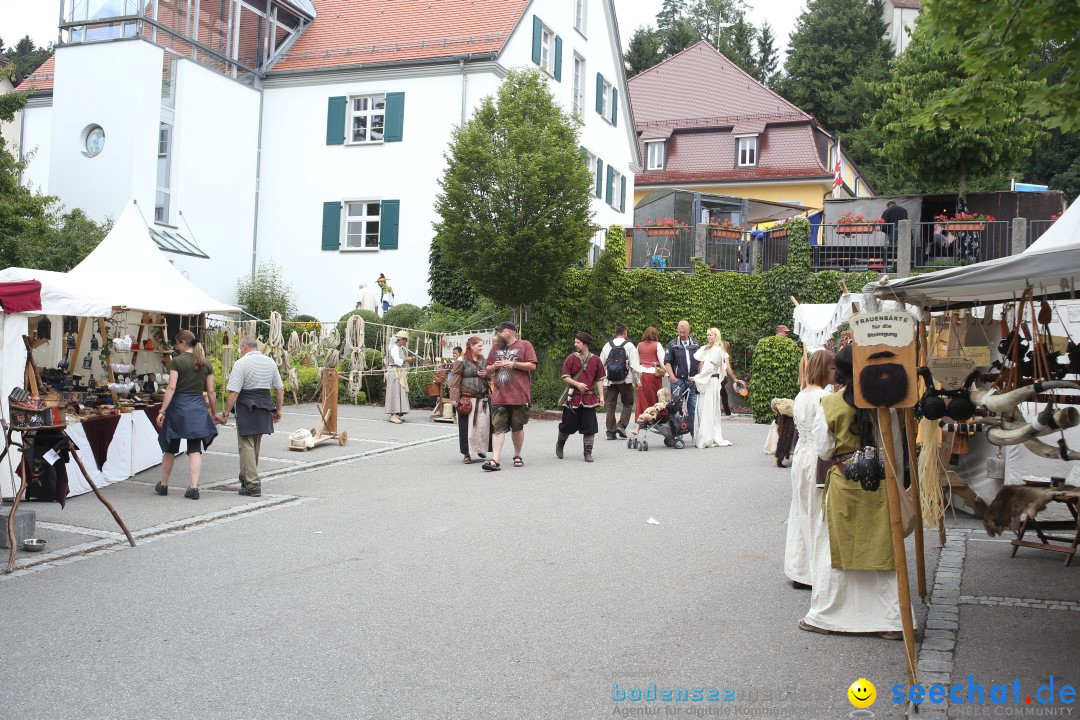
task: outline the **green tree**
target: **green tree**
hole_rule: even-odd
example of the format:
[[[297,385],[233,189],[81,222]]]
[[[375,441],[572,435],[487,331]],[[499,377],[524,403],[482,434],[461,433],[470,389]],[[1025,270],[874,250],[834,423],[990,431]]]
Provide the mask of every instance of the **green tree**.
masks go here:
[[[1011,75],[1014,67],[1026,65],[1050,47],[1053,58],[1031,74],[1018,99],[1026,111],[1041,119],[1049,127],[1068,132],[1080,130],[1080,18],[1080,4],[1072,0],[1041,0],[1037,2],[983,2],[979,0],[926,0],[919,21],[933,28],[935,49],[956,54],[964,71],[964,80],[923,108],[919,119],[928,127],[948,127],[956,123],[980,125],[988,121],[985,87]]]
[[[882,0],[808,0],[806,9],[798,19],[790,40],[784,78],[779,87],[782,94],[795,105],[814,116],[826,129],[842,135],[863,125],[875,108],[870,83],[886,81],[892,56],[891,44],[884,38],[886,27],[883,20]]]
[[[672,27],[678,20],[685,18],[685,0],[663,0],[661,9],[656,16],[657,23],[657,27],[661,32],[666,31]]]
[[[662,32],[662,60],[671,57],[688,48],[701,40],[701,35],[688,19],[683,18],[678,20],[669,28]]]
[[[254,274],[249,277],[241,277],[237,284],[237,303],[249,314],[260,320],[268,320],[272,311],[278,311],[283,318],[291,317],[296,309],[291,286],[284,281],[279,267],[271,262],[264,262],[259,264]]]
[[[662,52],[663,37],[661,32],[651,27],[640,27],[635,31],[630,40],[625,57],[628,77],[632,77],[657,64],[663,59]]]
[[[472,286],[483,295],[507,306],[521,306],[543,298],[588,251],[590,236],[590,201],[593,179],[581,156],[576,121],[555,103],[541,73],[531,70],[511,70],[493,98],[485,98],[470,120],[454,131],[437,202],[436,241],[447,259],[462,270]]]
[[[444,256],[440,242],[432,242],[429,254],[429,295],[434,303],[460,310],[474,310],[478,303],[478,297],[461,269],[452,263]]]
[[[30,37],[26,35],[12,48],[6,49],[5,54],[13,63],[23,78],[27,77],[43,63],[52,53],[51,48],[38,48]]]
[[[955,124],[939,127],[926,127],[917,118],[967,80],[958,51],[941,51],[934,42],[932,27],[918,23],[905,52],[894,67],[891,78],[882,88],[883,104],[873,118],[874,127],[884,138],[881,155],[894,171],[909,173],[923,192],[958,190],[961,195],[965,194],[971,181],[990,178],[995,184],[1007,173],[1015,170],[1028,153],[1037,135],[1037,127],[1022,114],[1021,97],[1028,83],[1018,67],[1006,75],[983,83],[980,88],[987,109],[982,123],[973,126]]]
[[[751,74],[760,82],[771,88],[775,86],[777,78],[777,70],[779,62],[778,52],[775,46],[775,37],[769,22],[764,22],[760,28],[756,40],[756,50],[754,60],[754,68]]]

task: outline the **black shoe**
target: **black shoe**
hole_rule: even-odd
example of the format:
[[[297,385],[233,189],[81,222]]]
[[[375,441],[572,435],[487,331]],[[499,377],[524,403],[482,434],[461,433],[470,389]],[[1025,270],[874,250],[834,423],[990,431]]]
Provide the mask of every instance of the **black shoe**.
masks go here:
[[[615,433],[607,433],[606,438],[607,436],[607,440],[614,440],[618,439]]]
[[[185,491],[184,497],[189,499],[198,500],[200,497],[200,493],[198,488],[190,488]]]
[[[623,439],[627,439],[627,435],[624,427],[618,426],[617,425],[616,432],[619,437]]]
[[[154,487],[154,491],[159,495],[166,496],[168,493],[168,485],[162,485],[159,481]]]
[[[793,589],[800,590],[812,590],[812,586],[808,584],[805,584],[794,580],[790,582],[793,588]]]
[[[261,497],[261,484],[253,484],[247,486],[241,487],[237,493],[242,496]]]

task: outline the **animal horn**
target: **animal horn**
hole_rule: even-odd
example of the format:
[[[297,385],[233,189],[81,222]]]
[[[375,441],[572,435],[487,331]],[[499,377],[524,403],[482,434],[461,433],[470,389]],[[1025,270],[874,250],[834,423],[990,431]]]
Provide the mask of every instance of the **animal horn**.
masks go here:
[[[1038,437],[1050,434],[1058,430],[1071,428],[1080,425],[1080,412],[1074,407],[1068,407],[1053,411],[1048,408],[1039,414],[1036,420],[1031,423],[1015,423],[1006,428],[995,428],[988,431],[987,435],[990,443],[1000,446],[1021,444]]]
[[[1055,459],[1062,459],[1062,453],[1064,450],[1067,460],[1073,461],[1080,460],[1080,452],[1068,449],[1067,447],[1055,447],[1036,439],[1032,439],[1024,442],[1024,447],[1033,453],[1044,458]]]
[[[1043,390],[1054,389],[1080,389],[1080,384],[1069,381],[1048,381],[1027,386],[1002,394],[997,394],[992,390],[972,390],[970,397],[972,402],[977,406],[984,406],[988,411],[1000,414],[1010,414],[1021,403],[1030,399]]]

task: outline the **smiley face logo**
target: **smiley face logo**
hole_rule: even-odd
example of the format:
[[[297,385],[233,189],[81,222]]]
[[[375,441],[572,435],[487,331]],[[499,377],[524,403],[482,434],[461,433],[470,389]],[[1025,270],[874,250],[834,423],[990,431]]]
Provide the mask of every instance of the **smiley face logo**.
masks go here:
[[[848,689],[848,699],[855,708],[864,709],[870,707],[874,702],[876,698],[876,688],[872,683],[864,678],[860,678],[851,685]]]

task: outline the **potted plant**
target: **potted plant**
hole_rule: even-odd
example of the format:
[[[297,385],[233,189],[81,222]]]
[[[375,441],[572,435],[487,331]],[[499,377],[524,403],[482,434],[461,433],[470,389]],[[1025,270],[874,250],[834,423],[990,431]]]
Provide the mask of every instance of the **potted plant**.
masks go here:
[[[718,239],[722,238],[733,239],[740,239],[745,228],[742,226],[734,224],[728,219],[724,219],[723,221],[713,222],[708,225],[708,233],[709,239]]]
[[[793,217],[783,220],[767,229],[768,237],[771,239],[784,238],[788,237],[788,233],[789,225],[794,218]]]
[[[996,219],[993,216],[981,213],[974,213],[960,212],[950,217],[944,210],[942,214],[935,216],[935,222],[945,225],[947,230],[956,231],[962,231],[979,232],[984,230],[987,222],[992,222]]]
[[[645,221],[644,225],[647,235],[652,236],[673,236],[678,234],[684,229],[689,227],[688,225],[672,218],[668,217],[649,220]]]
[[[868,234],[874,232],[878,225],[884,223],[883,218],[870,219],[860,214],[856,215],[849,211],[841,215],[837,220],[837,232],[842,235],[863,234]]]

